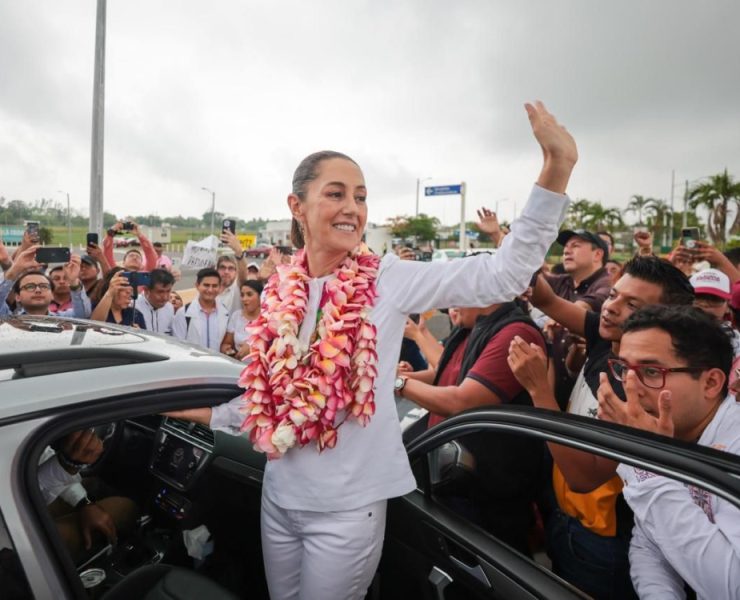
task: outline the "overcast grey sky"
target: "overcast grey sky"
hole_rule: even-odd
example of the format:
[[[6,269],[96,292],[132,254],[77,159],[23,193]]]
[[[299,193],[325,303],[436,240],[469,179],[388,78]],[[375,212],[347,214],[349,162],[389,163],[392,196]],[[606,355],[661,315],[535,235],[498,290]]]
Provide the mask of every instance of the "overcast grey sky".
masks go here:
[[[434,177],[426,185],[468,182],[468,219],[478,206],[500,204],[501,217],[508,220],[522,204],[539,169],[540,155],[529,129],[522,102],[540,97],[576,137],[581,157],[569,193],[623,208],[632,194],[669,198],[672,168],[680,182],[728,169],[740,178],[740,88],[737,32],[740,4],[737,0],[509,1],[479,0],[394,2],[339,0],[219,0],[207,3],[190,0],[109,0],[106,74],[105,209],[121,216],[144,213],[200,215],[211,206],[203,185],[216,191],[217,210],[242,218],[287,218],[286,200],[293,169],[305,154],[327,148],[347,152],[362,165],[368,185],[371,222],[414,211],[416,177]],[[95,0],[38,0],[0,3],[0,196],[28,201],[69,191],[73,206],[88,212]],[[453,224],[460,214],[456,198],[422,199],[420,209]]]

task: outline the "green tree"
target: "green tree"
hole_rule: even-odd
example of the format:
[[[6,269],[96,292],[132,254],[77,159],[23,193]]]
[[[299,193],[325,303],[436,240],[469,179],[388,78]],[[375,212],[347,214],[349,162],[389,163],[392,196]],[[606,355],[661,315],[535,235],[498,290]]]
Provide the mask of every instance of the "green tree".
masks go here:
[[[722,247],[725,245],[726,240],[728,212],[732,204],[740,205],[740,182],[735,182],[725,169],[723,173],[708,177],[706,181],[695,186],[689,191],[689,207],[695,210],[700,206],[706,207],[709,211],[707,231],[713,243]],[[740,211],[738,211],[729,233],[734,234],[740,231]]]
[[[621,212],[615,208],[606,208],[599,202],[593,202],[588,205],[588,210],[584,215],[581,222],[581,227],[594,231],[604,230],[611,231],[624,225]]]
[[[633,195],[632,199],[626,208],[624,212],[636,212],[638,216],[638,220],[637,225],[643,225],[643,211],[650,203],[654,201],[652,198],[647,198],[641,195]]]
[[[391,232],[395,237],[408,238],[415,238],[422,241],[431,241],[437,238],[437,229],[441,223],[437,218],[421,213],[416,217],[404,216],[394,217],[388,220],[388,224],[391,228]]]
[[[667,246],[666,234],[670,229],[670,222],[673,216],[671,209],[667,202],[661,199],[649,199],[650,201],[645,205],[644,210],[647,215],[647,224],[654,233],[654,239],[659,240],[662,246]]]
[[[53,233],[51,229],[46,227],[39,227],[39,239],[40,243],[44,245],[48,245],[52,243],[53,239]]]
[[[220,225],[226,214],[218,211],[213,211],[213,221],[215,226],[220,230]],[[208,212],[203,213],[202,222],[205,226],[210,226],[211,220],[211,211],[206,211]]]
[[[582,228],[584,227],[583,222],[585,217],[589,212],[592,203],[586,199],[578,199],[571,203],[568,209],[568,215],[567,220],[571,227],[575,229]]]

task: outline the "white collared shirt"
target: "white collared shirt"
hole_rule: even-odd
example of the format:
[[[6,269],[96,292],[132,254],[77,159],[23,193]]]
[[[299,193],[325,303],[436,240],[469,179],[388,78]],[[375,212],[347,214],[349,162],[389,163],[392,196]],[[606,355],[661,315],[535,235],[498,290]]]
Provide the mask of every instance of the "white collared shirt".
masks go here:
[[[718,495],[691,485],[638,468],[622,464],[616,470],[624,482],[623,495],[636,517],[629,553],[631,577],[636,591],[641,599],[684,598],[684,581],[690,585],[700,600],[709,600],[740,597],[740,510]],[[722,403],[713,418],[700,437],[698,444],[740,455],[740,406],[730,394]]]
[[[208,312],[203,310],[197,296],[188,306],[176,312],[173,322],[173,336],[194,343],[213,350],[220,351],[221,343],[225,334],[228,320],[228,311],[217,299],[215,303],[215,310]]]
[[[525,291],[535,270],[540,268],[564,218],[568,203],[567,197],[534,186],[529,201],[495,255],[481,255],[448,262],[428,262],[402,261],[394,254],[386,254],[381,260],[377,282],[378,297],[369,318],[377,327],[376,347],[379,359],[375,390],[376,413],[365,428],[351,418],[339,428],[336,448],[319,453],[315,443],[291,449],[280,459],[267,462],[262,493],[279,506],[289,510],[334,511],[350,510],[381,500],[406,494],[416,487],[403,443],[394,400],[393,384],[407,315],[432,309],[459,306],[483,307],[512,300]],[[308,281],[308,304],[299,336],[307,340],[315,327],[324,278]],[[227,404],[213,407],[211,427],[236,431],[245,418],[237,409],[241,401],[240,397]]]
[[[147,330],[160,333],[172,334],[172,330],[175,313],[173,305],[168,301],[161,307],[157,309],[153,307],[144,293],[138,296],[134,307],[141,312],[144,318]]]

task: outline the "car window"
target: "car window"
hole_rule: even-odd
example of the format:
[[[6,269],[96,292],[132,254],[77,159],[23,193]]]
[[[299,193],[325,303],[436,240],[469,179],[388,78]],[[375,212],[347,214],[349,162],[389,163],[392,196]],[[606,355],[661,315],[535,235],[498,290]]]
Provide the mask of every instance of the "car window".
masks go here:
[[[249,588],[257,598],[266,597],[262,565],[259,553],[259,506],[261,471],[246,462],[252,446],[248,439],[225,434],[231,454],[229,459],[215,457],[215,433],[204,424],[167,418],[153,412],[114,422],[91,423],[89,427],[65,433],[43,449],[38,468],[38,486],[45,504],[37,507],[52,519],[57,549],[64,555],[64,562],[73,565],[83,587],[96,598],[113,590],[128,597],[129,586],[139,591],[133,571],[148,568],[152,577],[173,569],[191,571],[211,592],[203,597],[221,598],[227,588],[233,592]]]
[[[29,586],[29,584],[2,515],[0,513],[0,596],[5,600],[25,600],[34,598]]]
[[[713,564],[740,544],[740,510],[728,501],[698,486],[625,465],[590,492],[577,487],[554,462],[543,441],[525,434],[484,431],[455,438],[429,452],[425,462],[428,478],[421,477],[419,462],[414,465],[418,482],[427,481],[429,495],[434,502],[525,555],[533,564],[543,566],[591,597],[636,598],[634,586],[639,584],[641,595],[655,586],[681,594],[695,586],[701,597],[721,597],[723,587],[715,585],[717,579],[725,579],[728,591],[736,582],[731,567],[724,568]],[[702,540],[712,538],[719,529],[722,541],[714,550],[702,549]],[[605,462],[603,458],[588,452],[581,452],[581,459]],[[635,522],[634,509],[644,518]]]

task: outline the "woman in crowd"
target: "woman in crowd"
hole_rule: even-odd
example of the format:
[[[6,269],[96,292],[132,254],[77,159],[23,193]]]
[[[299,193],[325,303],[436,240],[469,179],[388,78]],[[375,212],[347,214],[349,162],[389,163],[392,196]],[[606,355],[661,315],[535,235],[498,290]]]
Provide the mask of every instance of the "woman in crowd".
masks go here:
[[[221,352],[230,355],[239,360],[243,359],[249,352],[249,346],[245,342],[247,338],[247,326],[260,315],[260,298],[263,288],[262,283],[257,280],[248,280],[241,283],[240,290],[242,309],[230,315],[221,348]]]
[[[178,292],[177,294],[174,290],[170,292],[170,303],[173,305],[175,313],[183,307],[183,301],[181,297]]]
[[[400,260],[390,252],[381,259],[360,242],[367,220],[367,190],[362,170],[350,157],[334,152],[319,152],[304,159],[295,172],[288,202],[293,218],[293,244],[301,250],[266,285],[261,316],[250,325],[250,355],[240,382],[246,389],[244,397],[217,407],[172,412],[172,416],[192,419],[220,429],[243,425],[256,449],[268,454],[262,497],[262,530],[264,562],[272,600],[305,598],[340,599],[363,598],[379,563],[383,540],[387,499],[411,492],[416,486],[403,445],[393,397],[400,384],[395,371],[407,315],[445,306],[484,306],[512,300],[525,290],[533,273],[540,267],[564,217],[568,202],[564,192],[578,154],[574,140],[541,103],[525,106],[545,163],[526,207],[495,255],[483,255],[460,261],[426,263]],[[242,416],[233,407],[241,403]]]
[[[123,268],[115,267],[106,275],[101,291],[101,298],[91,315],[91,320],[102,321],[146,329],[146,325],[142,313],[133,307],[131,302],[133,290],[128,280],[123,274]]]

